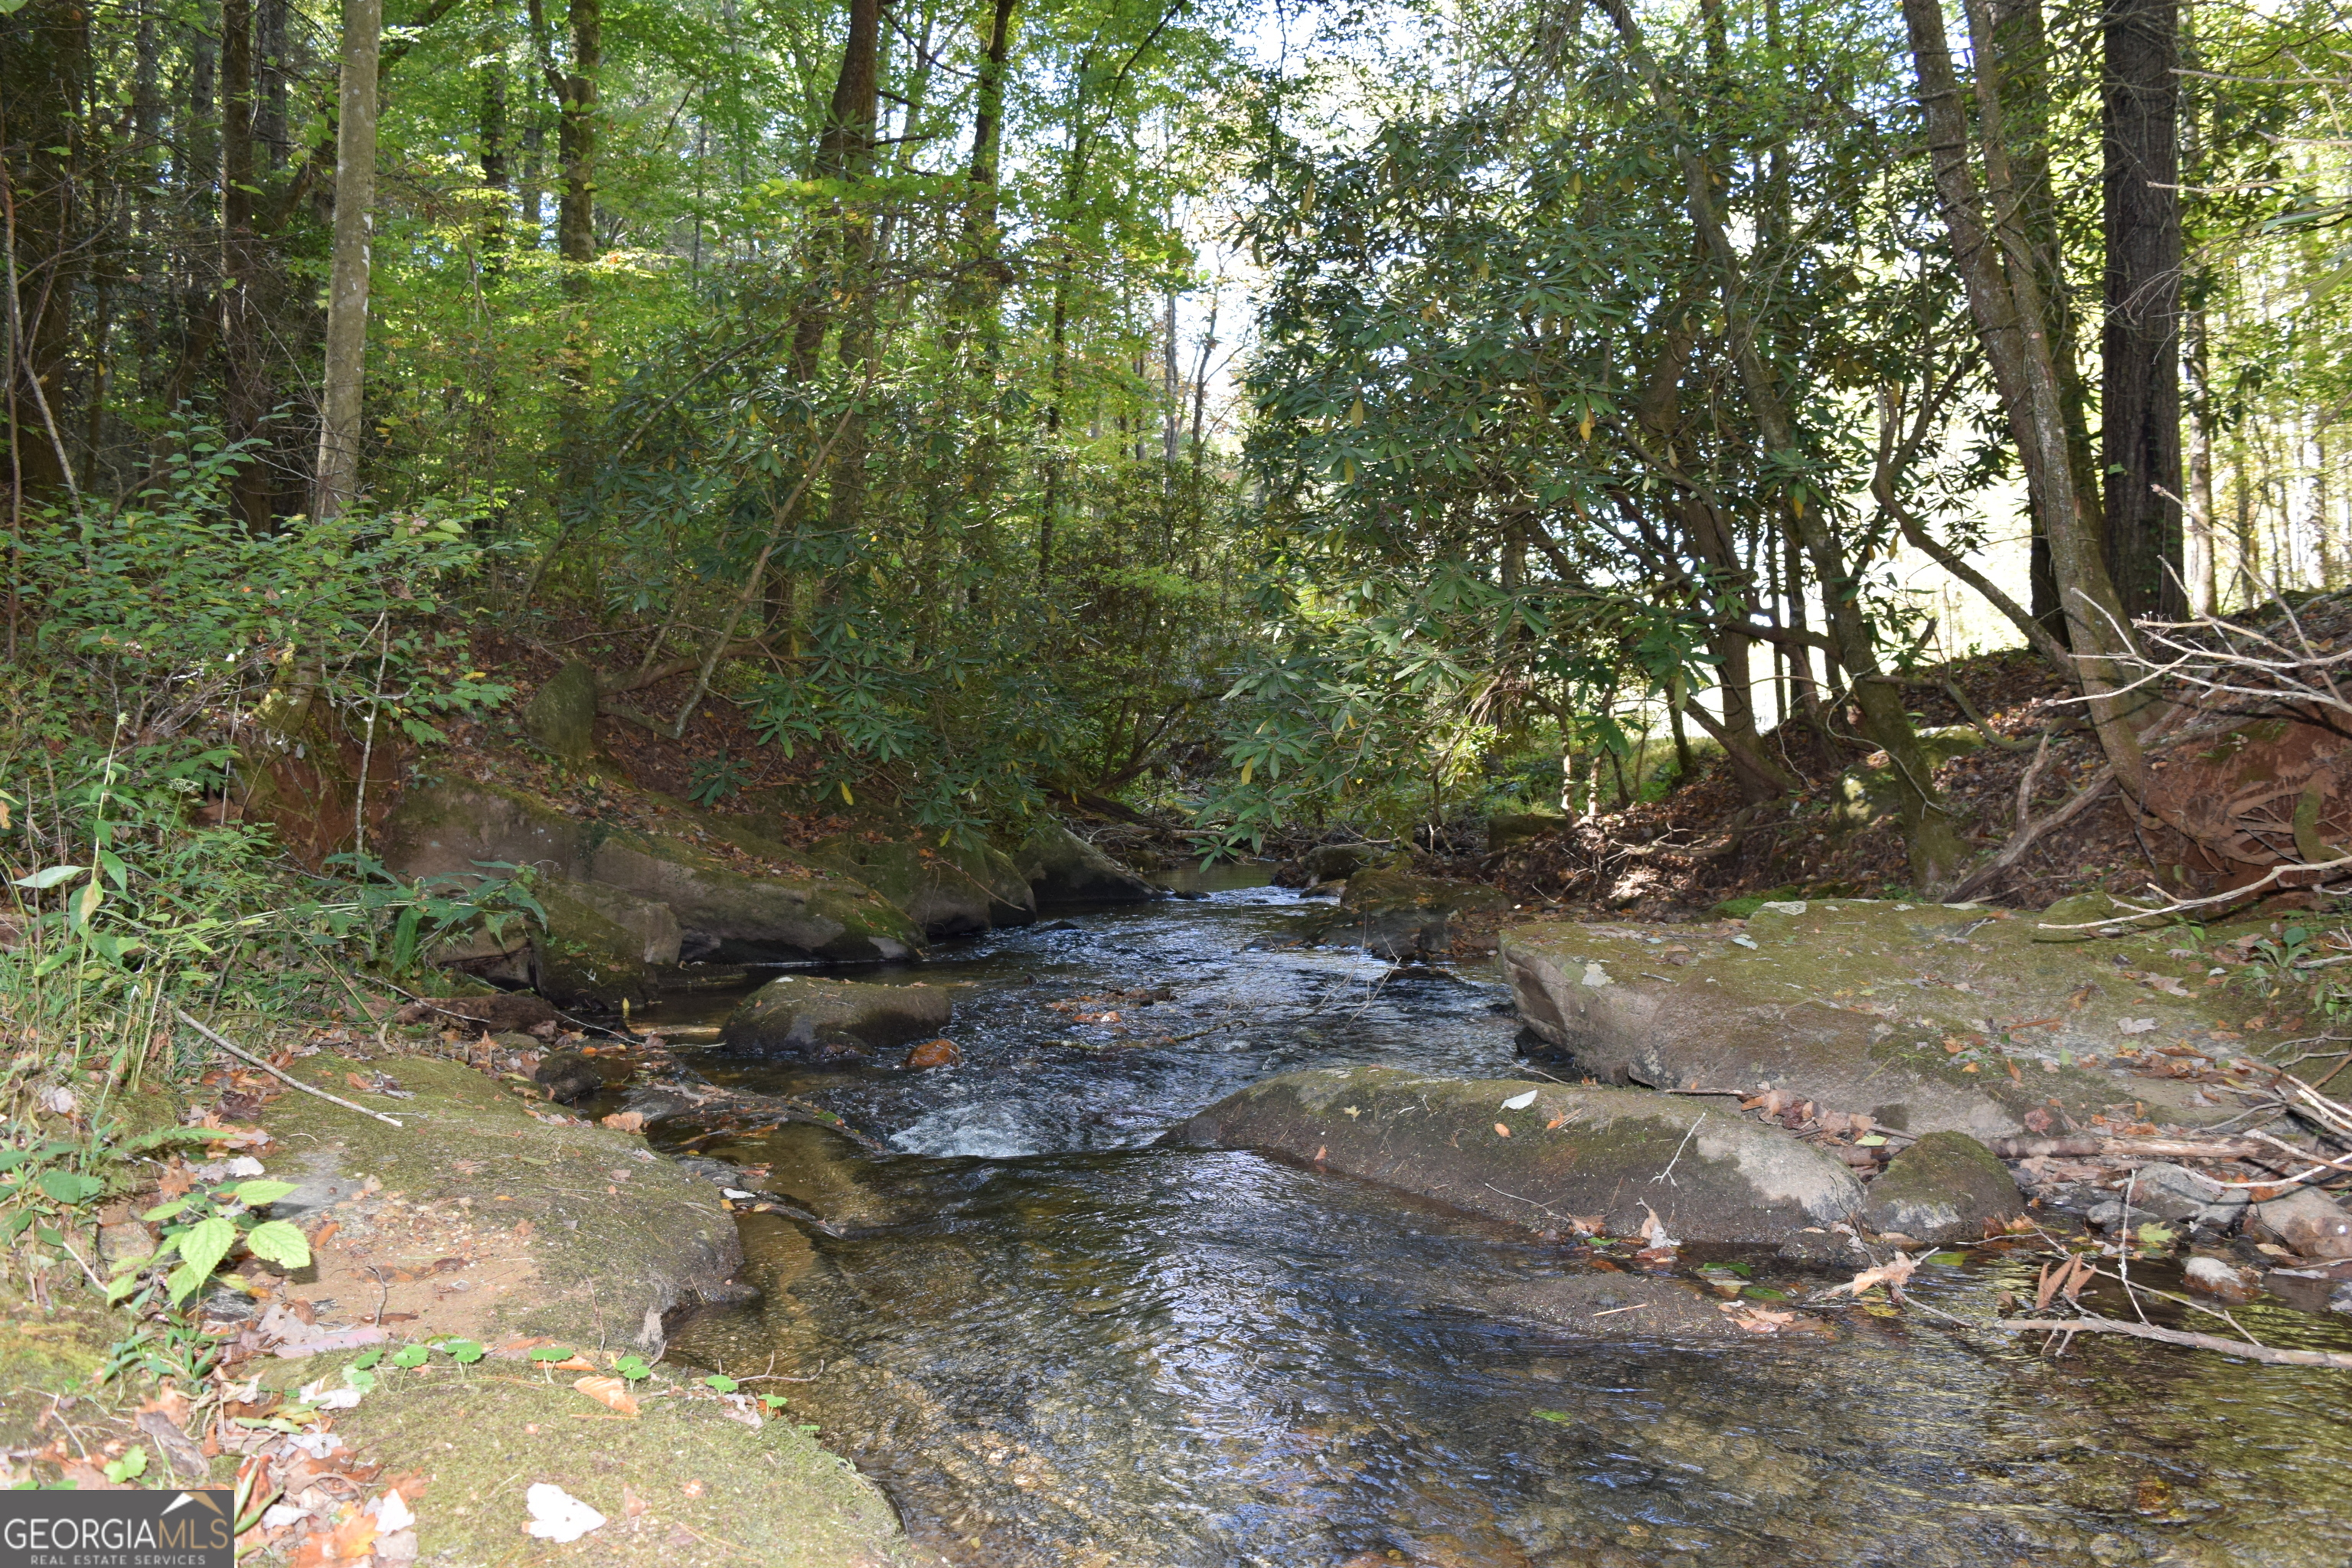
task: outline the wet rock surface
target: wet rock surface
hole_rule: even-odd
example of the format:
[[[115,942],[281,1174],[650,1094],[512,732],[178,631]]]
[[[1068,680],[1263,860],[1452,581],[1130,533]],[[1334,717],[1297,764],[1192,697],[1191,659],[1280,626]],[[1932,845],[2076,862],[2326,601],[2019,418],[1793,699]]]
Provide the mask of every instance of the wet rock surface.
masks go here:
[[[2324,1192],[2306,1187],[2253,1206],[2250,1226],[2292,1250],[2308,1258],[2326,1259],[2352,1258],[2352,1213]]]
[[[941,847],[911,839],[851,834],[823,840],[811,847],[810,857],[865,883],[900,908],[929,937],[940,938],[972,935],[998,927],[1027,924],[1036,918],[1036,894],[1008,856],[992,847]]]
[[[744,1051],[815,1053],[843,1047],[887,1047],[935,1035],[946,1026],[952,1013],[952,996],[948,987],[923,984],[883,984],[787,974],[769,983],[737,1007],[722,1027],[722,1038],[728,1047]]]
[[[1394,959],[1427,952],[1444,952],[1453,944],[1454,918],[1466,913],[1495,913],[1509,909],[1508,896],[1482,884],[1417,876],[1401,869],[1375,868],[1358,871],[1348,878],[1338,916],[1327,931],[1327,936],[1359,942],[1376,955]]]
[[[1046,818],[1036,826],[1012,856],[1013,863],[1033,889],[1037,908],[1138,902],[1161,898],[1163,891],[1055,821]]]
[[[1608,1081],[1678,1088],[1784,1089],[1913,1135],[1949,1129],[1986,1140],[2074,1123],[2148,1121],[2192,1125],[2225,1120],[2237,1112],[2188,1076],[2151,1077],[2116,1059],[2121,1052],[2225,1036],[2209,1050],[2231,1057],[2244,1001],[2211,994],[2200,963],[2167,952],[2178,939],[2158,931],[2091,945],[2037,942],[2034,917],[1983,909],[1833,899],[1767,902],[1745,925],[1527,924],[1505,931],[1501,958],[1527,1026],[1578,1069]]]
[[[1984,1145],[1962,1132],[1944,1131],[1929,1133],[1901,1152],[1869,1186],[1862,1218],[1871,1231],[1901,1235],[1924,1243],[1973,1241],[1998,1231],[2023,1212],[2022,1197],[2006,1165]]]
[[[1249,1148],[1391,1186],[1538,1232],[1572,1230],[1576,1216],[1594,1216],[1608,1234],[1634,1236],[1653,1222],[1678,1241],[1772,1246],[1826,1258],[1844,1255],[1844,1238],[1828,1227],[1851,1223],[1864,1203],[1861,1184],[1844,1165],[1776,1130],[1668,1097],[1621,1089],[1440,1079],[1370,1067],[1311,1070],[1272,1079],[1228,1097],[1171,1131],[1169,1142],[1197,1147]]]

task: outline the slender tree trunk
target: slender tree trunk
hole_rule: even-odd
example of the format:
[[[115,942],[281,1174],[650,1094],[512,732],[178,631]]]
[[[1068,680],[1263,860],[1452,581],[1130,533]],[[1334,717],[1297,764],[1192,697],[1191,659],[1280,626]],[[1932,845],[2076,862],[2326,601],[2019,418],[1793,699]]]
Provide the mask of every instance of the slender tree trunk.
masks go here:
[[[493,276],[504,272],[509,220],[509,78],[504,28],[494,26],[483,41],[487,60],[483,72],[478,126],[480,171],[485,193],[478,238],[485,272]]]
[[[381,33],[381,0],[343,0],[332,265],[330,283],[321,427],[317,467],[316,514],[322,520],[338,516],[357,496],[361,446],[365,340],[371,276],[372,214],[374,189],[378,111],[377,68]]]
[[[2187,389],[2188,482],[2183,523],[2183,556],[2189,613],[2212,616],[2219,608],[2218,537],[2213,478],[2213,408],[2209,361],[2209,331],[2205,307],[2206,279],[2183,272],[2182,369]],[[2184,78],[2181,104],[2183,179],[2189,184],[2202,184],[2205,176],[2202,93],[2193,78]],[[2199,65],[2192,7],[2183,0],[2181,51],[2184,65],[2193,70]]]
[[[235,443],[264,437],[271,406],[262,348],[264,323],[258,276],[259,250],[256,230],[255,98],[252,0],[222,0],[221,286],[218,300],[226,367],[224,410],[226,437]],[[273,490],[267,447],[257,447],[240,461],[231,489],[236,508],[248,527],[268,527]]]
[[[257,0],[256,41],[257,100],[255,120],[255,136],[272,173],[284,170],[289,154],[288,114],[288,0]]]
[[[593,463],[588,446],[588,401],[591,372],[590,267],[595,257],[594,216],[597,76],[601,64],[601,0],[569,0],[570,58],[562,67],[557,63],[541,0],[529,0],[529,18],[545,83],[558,108],[558,162],[562,182],[557,217],[557,237],[567,316],[565,342],[556,370],[562,388],[558,412],[559,504],[567,535],[579,527],[591,502],[588,492]]]
[[[62,403],[72,338],[70,305],[81,266],[79,238],[85,223],[77,182],[82,107],[90,75],[88,11],[73,0],[36,0],[0,20],[0,224],[5,224],[7,309],[5,393],[0,391],[0,410],[5,410],[10,517],[19,517],[26,501],[60,499],[77,486],[64,436],[69,413]]]
[[[2133,719],[2139,703],[2110,696],[2129,676],[2115,660],[2130,650],[2128,627],[2106,573],[2095,494],[2074,482],[2063,396],[2031,246],[2002,198],[2013,189],[2000,138],[1987,138],[1983,152],[1994,202],[1985,203],[1970,163],[1964,100],[1952,63],[1939,0],[1902,0],[1939,204],[2000,401],[2028,472],[2038,474],[2037,489],[2079,680],[2106,756],[2130,796],[2144,799],[2144,767]],[[2000,84],[1992,51],[1979,43],[1978,95],[1999,125]],[[1975,0],[1971,24],[1984,16],[1981,0]]]
[[[2177,126],[2177,0],[2105,0],[2103,89],[2105,269],[2102,445],[2107,570],[2126,615],[2177,617],[2182,611],[2181,481],[2179,361],[2181,242]]]

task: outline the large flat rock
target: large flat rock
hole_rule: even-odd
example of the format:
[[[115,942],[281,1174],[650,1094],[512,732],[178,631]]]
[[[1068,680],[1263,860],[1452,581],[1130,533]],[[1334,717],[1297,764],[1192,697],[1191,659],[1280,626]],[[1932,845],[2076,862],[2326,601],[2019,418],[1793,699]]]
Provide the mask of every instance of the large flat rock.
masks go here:
[[[1636,1236],[1653,1213],[1677,1241],[1780,1247],[1800,1256],[1838,1257],[1846,1239],[1828,1227],[1853,1219],[1863,1205],[1863,1186],[1846,1166],[1780,1131],[1693,1100],[1623,1089],[1431,1078],[1384,1067],[1304,1070],[1270,1079],[1230,1096],[1172,1130],[1166,1141],[1193,1146],[1254,1149],[1414,1193],[1470,1212],[1538,1231],[1569,1229],[1570,1216],[1600,1215],[1607,1234]],[[1516,1110],[1503,1107],[1532,1091],[1532,1100]]]
[[[1551,922],[1506,931],[1500,956],[1525,1023],[1582,1072],[1609,1082],[1667,1088],[1780,1089],[1915,1135],[1948,1129],[1986,1140],[2106,1119],[2193,1124],[2222,1121],[2242,1109],[2234,1097],[2116,1064],[2116,1053],[2198,1040],[2221,1058],[2234,1055],[2235,1025],[2254,1005],[2208,983],[2201,959],[2170,954],[2181,937],[2163,929],[2087,942],[2036,941],[2036,916],[1979,907],[1837,900],[1768,906],[1745,924],[1659,926]]]
[[[453,780],[407,790],[386,823],[381,840],[385,862],[408,876],[475,874],[480,862],[530,864],[576,881],[603,884],[672,910],[688,954],[738,962],[810,956],[844,961],[898,960],[920,953],[924,936],[904,911],[855,879],[806,867],[788,850],[731,823],[682,807],[668,807],[677,830],[659,834],[575,816],[521,790],[467,780]]]
[[[947,1026],[952,1009],[950,989],[923,984],[887,984],[784,974],[747,997],[725,1021],[721,1037],[728,1046],[740,1049],[823,1054],[842,1045],[888,1046],[938,1035]]]

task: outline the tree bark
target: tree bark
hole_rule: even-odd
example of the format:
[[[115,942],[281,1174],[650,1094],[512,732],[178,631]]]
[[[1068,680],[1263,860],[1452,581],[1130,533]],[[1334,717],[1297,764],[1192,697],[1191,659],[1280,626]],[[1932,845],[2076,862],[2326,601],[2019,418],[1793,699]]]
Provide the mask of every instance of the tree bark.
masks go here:
[[[23,505],[68,494],[75,483],[63,437],[68,414],[62,403],[71,338],[70,303],[79,269],[78,239],[84,221],[76,179],[81,110],[90,74],[88,14],[77,0],[35,0],[0,21],[0,154],[10,289],[2,409],[5,412],[11,518],[20,516]]]
[[[2105,476],[2105,559],[2119,604],[2126,616],[2176,618],[2182,613],[2181,479],[2179,324],[2182,258],[2178,138],[2177,0],[2106,0],[2104,34],[2103,115],[2105,319],[2103,362],[2102,469]]]
[[[259,252],[256,235],[255,97],[252,0],[222,0],[221,286],[217,299],[226,374],[223,405],[225,433],[230,443],[258,441],[264,437],[271,405],[262,345],[264,324],[258,277]],[[272,491],[266,449],[258,446],[239,462],[231,488],[236,508],[248,527],[266,528],[270,522]]]
[[[332,262],[330,286],[320,436],[317,466],[316,515],[322,520],[339,516],[356,498],[361,447],[364,357],[372,258],[372,214],[375,180],[378,110],[377,72],[383,0],[343,0]]]
[[[1967,117],[1952,62],[1939,0],[1902,0],[1939,205],[2000,402],[2042,510],[2040,519],[2064,611],[2071,656],[2103,749],[2129,795],[2143,799],[2144,763],[2131,716],[2138,704],[2112,695],[2129,677],[2116,660],[2130,651],[2129,631],[2105,569],[2095,493],[2075,482],[2063,397],[2032,248],[2016,217],[2006,151],[1999,137],[1987,137],[1982,150],[1992,202],[1983,200],[1969,157]],[[1991,124],[2000,125],[2000,83],[1992,50],[1979,42],[1978,94]],[[1981,0],[1971,6],[1972,26],[1986,32]]]

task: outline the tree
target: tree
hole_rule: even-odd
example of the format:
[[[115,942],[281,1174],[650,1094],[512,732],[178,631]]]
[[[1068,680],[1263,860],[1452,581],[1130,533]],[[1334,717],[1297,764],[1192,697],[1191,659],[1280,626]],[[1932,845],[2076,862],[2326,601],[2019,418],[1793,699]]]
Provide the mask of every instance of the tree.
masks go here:
[[[357,495],[362,435],[362,405],[371,271],[378,111],[377,79],[382,0],[344,0],[338,120],[332,268],[330,282],[315,515],[324,520],[340,514]]]
[[[2107,481],[2105,497],[2105,562],[2125,615],[2177,618],[2185,611],[2179,386],[2182,254],[2178,120],[2177,0],[2108,0],[2104,19],[2103,127],[2105,325],[2103,336],[2102,467]]]

